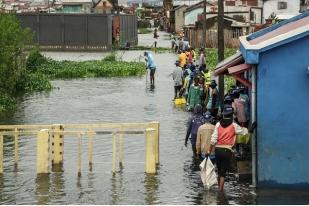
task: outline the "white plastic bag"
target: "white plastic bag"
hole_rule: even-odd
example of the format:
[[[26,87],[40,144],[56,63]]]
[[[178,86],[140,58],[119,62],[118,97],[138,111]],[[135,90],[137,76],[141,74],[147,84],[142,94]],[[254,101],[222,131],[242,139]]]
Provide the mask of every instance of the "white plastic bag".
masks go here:
[[[202,181],[205,188],[209,189],[212,185],[217,184],[217,176],[215,171],[215,167],[214,166],[209,158],[205,158],[199,166],[201,170],[200,174],[201,176]]]

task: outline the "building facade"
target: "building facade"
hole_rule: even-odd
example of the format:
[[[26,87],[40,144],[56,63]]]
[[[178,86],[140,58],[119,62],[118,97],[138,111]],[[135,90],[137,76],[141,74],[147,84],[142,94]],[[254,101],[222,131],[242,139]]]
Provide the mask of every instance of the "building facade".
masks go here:
[[[232,76],[244,85],[249,88],[251,96],[251,122],[257,121],[257,128],[253,136],[252,143],[252,168],[253,178],[256,182],[258,187],[266,187],[309,188],[309,176],[308,145],[309,129],[307,126],[309,123],[309,109],[308,105],[309,95],[308,91],[309,85],[309,12],[307,12],[290,19],[281,22],[247,36],[240,37],[240,52],[217,65],[216,75],[228,74]]]
[[[283,20],[291,18],[299,14],[300,10],[300,0],[264,0],[263,5],[263,23],[265,23],[267,18],[268,19],[270,18],[272,14],[276,15],[276,18],[279,20]]]

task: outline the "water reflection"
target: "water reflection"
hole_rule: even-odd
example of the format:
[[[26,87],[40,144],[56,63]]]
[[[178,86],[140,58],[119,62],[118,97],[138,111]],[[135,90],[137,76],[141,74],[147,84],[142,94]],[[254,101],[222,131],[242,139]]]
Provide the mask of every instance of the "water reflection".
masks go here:
[[[159,187],[159,183],[158,176],[155,174],[145,174],[144,187],[145,185],[145,204],[150,205],[157,204],[158,202],[158,194],[157,194]]]
[[[76,185],[79,192],[78,194],[78,198],[80,201],[83,197],[84,193],[81,181],[82,177],[83,176],[79,175],[77,177],[77,184]]]
[[[4,202],[4,196],[3,198],[4,190],[3,192],[4,186],[4,181],[3,174],[0,174],[0,195],[1,193],[0,198],[1,203]]]
[[[48,174],[38,174],[36,178],[36,193],[35,191],[37,203],[39,205],[44,205],[49,204],[50,198],[49,199],[50,189],[50,175]]]
[[[123,189],[123,181],[122,172],[117,172],[119,173],[112,174],[111,183],[112,189],[111,187],[112,195],[112,205],[116,205],[120,204],[121,198],[121,192]]]
[[[65,191],[65,184],[63,171],[61,166],[58,167],[60,168],[56,168],[55,171],[60,171],[58,172],[53,172],[51,176],[51,190],[50,190],[53,196],[53,199],[56,200],[62,200],[62,198],[66,195],[64,191]]]
[[[146,93],[154,93],[155,91],[155,87],[156,89],[155,85],[149,84],[147,82],[146,87]]]
[[[226,193],[224,192],[217,191],[217,204],[221,205],[225,205],[229,204],[229,203]]]

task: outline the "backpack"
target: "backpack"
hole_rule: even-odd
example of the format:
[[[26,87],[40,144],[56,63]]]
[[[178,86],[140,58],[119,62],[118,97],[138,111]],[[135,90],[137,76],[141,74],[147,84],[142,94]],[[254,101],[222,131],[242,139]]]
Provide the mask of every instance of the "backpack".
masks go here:
[[[203,115],[199,115],[201,116],[196,116],[192,118],[192,123],[191,134],[196,135],[198,131],[198,129],[201,125],[205,124],[206,121]]]

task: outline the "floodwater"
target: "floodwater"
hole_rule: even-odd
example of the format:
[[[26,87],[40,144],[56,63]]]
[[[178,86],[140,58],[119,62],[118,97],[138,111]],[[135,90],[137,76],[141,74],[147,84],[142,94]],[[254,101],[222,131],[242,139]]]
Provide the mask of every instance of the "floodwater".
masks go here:
[[[42,124],[65,123],[131,122],[160,121],[160,163],[157,175],[148,175],[144,174],[145,162],[145,141],[143,135],[127,135],[124,140],[124,162],[123,169],[118,171],[114,177],[112,173],[112,145],[111,136],[103,135],[94,137],[94,160],[92,173],[88,170],[87,153],[87,139],[83,139],[83,150],[82,173],[81,177],[77,177],[77,139],[73,137],[65,137],[64,148],[64,159],[63,172],[52,172],[48,177],[36,177],[36,143],[35,138],[20,138],[20,159],[17,172],[14,172],[13,159],[13,141],[8,139],[5,143],[5,151],[4,174],[0,181],[0,204],[7,204],[220,204],[255,204],[255,198],[254,191],[245,183],[241,184],[233,180],[226,185],[226,196],[219,195],[216,188],[209,191],[204,190],[200,180],[198,167],[192,160],[192,153],[190,147],[184,148],[185,126],[189,114],[180,108],[176,108],[171,101],[173,97],[173,83],[171,77],[168,77],[173,68],[174,55],[166,53],[155,55],[155,59],[158,65],[154,89],[150,88],[145,77],[117,78],[99,78],[53,81],[53,85],[58,88],[51,91],[23,96],[20,100],[17,111],[9,118],[1,120],[3,124]],[[124,59],[133,59],[140,56],[141,52],[128,52],[122,55]]]
[[[155,88],[151,88],[145,76],[125,78],[96,78],[69,80],[57,80],[52,82],[56,89],[46,92],[25,95],[19,99],[17,111],[5,118],[0,119],[0,124],[44,124],[67,123],[133,122],[160,121],[160,163],[156,175],[145,175],[145,139],[143,135],[126,135],[124,141],[124,160],[122,169],[118,168],[116,174],[112,175],[112,141],[110,135],[101,135],[95,136],[93,170],[89,171],[87,159],[87,139],[83,139],[83,146],[82,169],[81,178],[77,174],[77,153],[78,143],[75,137],[64,137],[64,164],[62,170],[53,171],[47,176],[36,176],[36,139],[32,137],[21,138],[19,150],[20,158],[17,171],[14,171],[13,159],[14,155],[13,147],[14,143],[11,139],[6,139],[4,149],[4,175],[0,177],[0,204],[287,204],[309,204],[309,194],[296,192],[294,197],[289,197],[290,191],[257,191],[245,182],[238,182],[233,176],[229,176],[224,195],[218,192],[216,185],[209,191],[204,189],[200,179],[198,165],[193,161],[190,146],[183,147],[186,129],[185,124],[190,114],[175,106],[172,101],[173,95],[173,82],[169,75],[174,67],[173,63],[175,59],[174,54],[165,53],[153,55],[158,65],[155,82]],[[127,60],[138,59],[142,52],[130,51],[121,54],[123,59]]]

